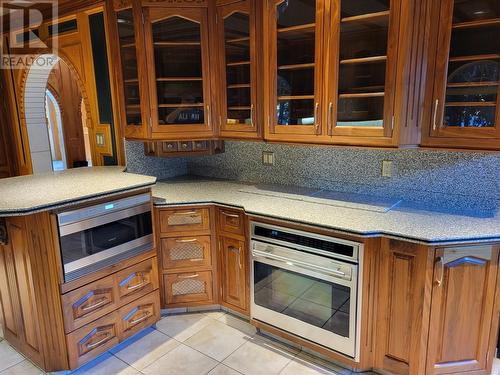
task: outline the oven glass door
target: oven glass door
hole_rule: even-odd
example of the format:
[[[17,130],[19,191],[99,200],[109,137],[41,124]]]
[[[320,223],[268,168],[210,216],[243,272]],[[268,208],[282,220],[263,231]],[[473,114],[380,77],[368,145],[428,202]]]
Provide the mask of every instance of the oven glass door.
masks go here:
[[[350,356],[354,358],[356,354],[357,289],[357,266],[352,265],[352,280],[337,278],[331,275],[327,276],[313,270],[299,267],[293,260],[288,261],[284,259],[278,260],[254,255],[252,266],[252,317],[329,348]]]

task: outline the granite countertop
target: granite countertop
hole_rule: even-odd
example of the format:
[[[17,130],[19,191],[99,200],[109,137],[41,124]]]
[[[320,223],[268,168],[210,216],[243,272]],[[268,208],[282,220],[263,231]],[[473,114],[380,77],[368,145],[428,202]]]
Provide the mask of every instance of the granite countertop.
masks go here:
[[[159,182],[154,186],[153,191],[156,206],[216,203],[243,208],[249,214],[265,216],[320,226],[363,236],[378,236],[382,235],[430,244],[489,241],[500,241],[500,214],[487,218],[481,218],[407,208],[395,206],[388,210],[345,207],[295,199],[291,199],[285,194],[281,197],[274,195],[252,194],[248,188],[253,185],[229,181],[198,179],[176,179]]]
[[[1,179],[0,184],[0,217],[24,215],[72,204],[126,191],[138,189],[154,185],[156,181],[155,177],[133,174],[124,172],[124,167],[93,167],[87,168],[70,169],[63,171]]]

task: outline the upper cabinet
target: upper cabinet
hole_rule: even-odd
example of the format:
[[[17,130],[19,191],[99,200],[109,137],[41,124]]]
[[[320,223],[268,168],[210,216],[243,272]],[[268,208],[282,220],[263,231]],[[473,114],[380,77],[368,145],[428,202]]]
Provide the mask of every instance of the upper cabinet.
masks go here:
[[[329,135],[340,140],[344,137],[391,137],[395,120],[394,107],[395,83],[397,67],[397,53],[399,9],[398,0],[365,0],[359,1],[339,0],[332,3],[327,12],[330,23],[329,37],[325,40],[329,54],[327,63],[328,77],[327,112],[326,116]]]
[[[149,75],[149,91],[153,138],[183,138],[187,135],[194,139],[210,137],[213,133],[213,125],[212,100],[210,90],[210,72],[208,34],[208,19],[207,8],[203,7],[191,8],[170,8],[152,7],[143,9],[145,21],[145,35],[146,51]]]
[[[323,36],[324,4],[323,0],[269,0],[265,11],[266,21],[264,35],[264,49],[267,53],[265,57],[266,75],[264,80],[266,88],[265,96],[266,100],[265,113],[266,125],[265,138],[272,140],[301,141],[313,141],[323,134],[321,115],[323,97],[322,84],[326,78],[323,68]]]
[[[431,55],[429,69],[428,94],[425,102],[430,104],[428,110],[428,121],[425,121],[423,144],[427,146],[456,147],[490,149],[500,149],[500,110],[499,101],[500,45],[496,42],[500,37],[500,2],[493,0],[478,1],[474,0],[444,0],[430,3],[430,13],[437,15],[431,29]]]
[[[216,39],[218,54],[216,60],[219,70],[219,85],[216,90],[219,102],[219,112],[220,132],[221,136],[239,138],[255,138],[259,136],[260,132],[259,120],[260,116],[257,112],[258,100],[257,86],[258,84],[257,73],[258,66],[256,26],[257,22],[256,15],[255,1],[246,0],[224,5],[217,6]]]

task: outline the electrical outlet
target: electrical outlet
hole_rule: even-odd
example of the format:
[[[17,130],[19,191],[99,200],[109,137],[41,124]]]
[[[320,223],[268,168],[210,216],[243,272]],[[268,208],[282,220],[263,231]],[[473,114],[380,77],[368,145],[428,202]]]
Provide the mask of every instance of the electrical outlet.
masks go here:
[[[263,151],[262,154],[262,161],[263,165],[267,166],[271,166],[275,165],[275,163],[274,152],[267,151]]]
[[[387,160],[383,160],[385,161],[382,161],[382,177],[392,177],[393,169],[392,161]]]

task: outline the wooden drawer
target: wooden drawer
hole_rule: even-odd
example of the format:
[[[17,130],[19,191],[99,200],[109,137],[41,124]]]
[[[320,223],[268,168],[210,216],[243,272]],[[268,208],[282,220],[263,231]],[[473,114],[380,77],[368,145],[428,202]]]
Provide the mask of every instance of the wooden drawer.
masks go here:
[[[77,368],[119,343],[119,323],[117,312],[115,311],[77,330],[66,336],[68,351],[69,364],[72,370]]]
[[[186,209],[164,210],[160,210],[159,214],[160,226],[160,230],[162,234],[180,233],[184,232],[191,233],[197,231],[209,231],[210,227],[209,218],[209,208],[198,208],[196,209]]]
[[[202,272],[193,272],[168,275],[164,275],[164,295],[167,305],[182,304],[190,304],[194,303],[198,304],[209,303],[213,300],[212,281],[212,273],[209,271],[204,271]]]
[[[160,319],[160,302],[159,291],[155,289],[155,291],[119,309],[118,314],[120,334],[120,341],[121,341],[131,336],[145,328],[150,326]]]
[[[104,278],[77,289],[62,296],[63,310],[65,325],[65,332],[69,333],[82,326],[114,310],[118,307],[118,303],[115,291],[115,284],[113,275]]]
[[[211,266],[211,236],[192,236],[190,237],[179,237],[162,239],[161,243],[162,255],[162,266],[164,270],[172,269]]]
[[[222,208],[218,208],[218,216],[219,230],[223,232],[237,234],[243,236],[245,235],[245,216],[244,212]]]
[[[121,306],[157,289],[159,286],[158,271],[157,258],[154,257],[116,273],[115,276],[115,283],[117,290],[117,294],[120,306]]]

